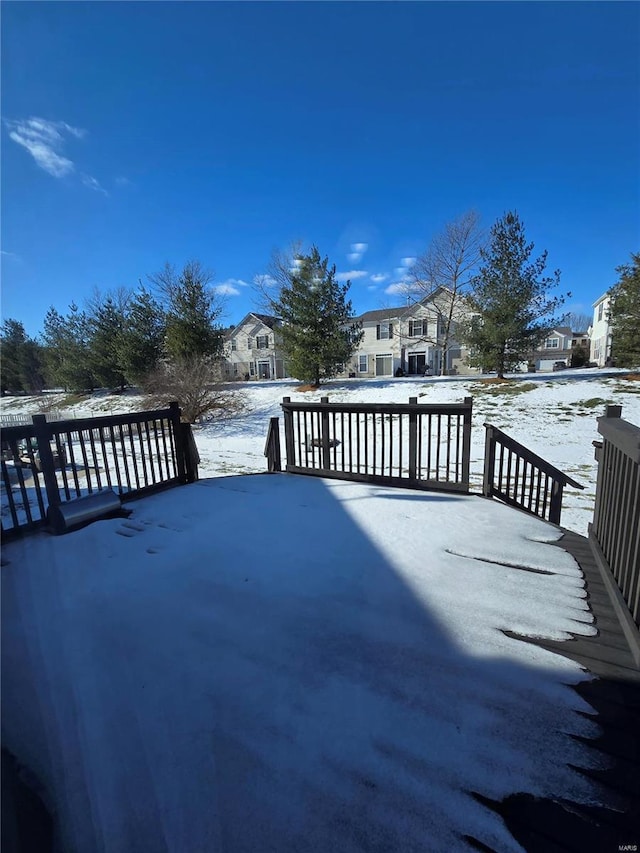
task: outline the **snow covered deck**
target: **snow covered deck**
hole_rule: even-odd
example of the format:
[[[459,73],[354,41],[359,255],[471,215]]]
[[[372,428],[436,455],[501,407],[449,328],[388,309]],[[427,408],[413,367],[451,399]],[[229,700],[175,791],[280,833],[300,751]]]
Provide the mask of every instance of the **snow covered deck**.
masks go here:
[[[573,688],[593,678],[580,664],[513,635],[536,637],[547,643],[596,634],[581,571],[572,556],[554,545],[560,531],[536,518],[477,497],[425,493],[289,475],[212,478],[136,502],[131,518],[99,522],[59,539],[40,534],[5,546],[2,584],[3,741],[43,782],[66,851],[246,851],[465,850],[473,838],[497,851],[521,850],[500,817],[472,794],[498,801],[516,792],[598,805],[603,789],[574,767],[598,774],[609,762],[588,744],[601,733],[594,709]]]

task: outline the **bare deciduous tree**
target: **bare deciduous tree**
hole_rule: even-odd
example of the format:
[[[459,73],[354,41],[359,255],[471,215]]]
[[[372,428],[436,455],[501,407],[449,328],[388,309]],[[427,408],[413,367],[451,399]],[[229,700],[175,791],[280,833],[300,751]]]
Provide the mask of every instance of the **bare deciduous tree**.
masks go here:
[[[298,240],[293,242],[286,250],[275,249],[272,253],[266,274],[256,275],[253,280],[257,303],[262,311],[267,314],[276,314],[282,289],[289,286],[292,273],[296,268],[296,261],[303,253],[303,242]]]
[[[592,316],[586,313],[573,311],[563,315],[561,322],[568,327],[574,332],[586,332],[593,322]]]
[[[435,295],[439,288],[445,289],[432,304],[438,315],[438,333],[436,339],[428,341],[442,347],[442,372],[446,372],[447,355],[455,336],[456,323],[465,317],[467,312],[464,301],[471,279],[476,271],[480,260],[480,252],[485,240],[480,224],[480,215],[475,211],[471,210],[445,225],[444,229],[432,239],[427,249],[416,261],[410,271],[411,279],[407,287],[407,294],[415,303]]]
[[[183,419],[192,424],[204,416],[217,417],[239,413],[243,407],[243,395],[236,390],[232,390],[221,382],[220,369],[206,356],[191,356],[162,363],[146,377],[142,386],[150,406],[165,406],[175,399],[180,404]]]

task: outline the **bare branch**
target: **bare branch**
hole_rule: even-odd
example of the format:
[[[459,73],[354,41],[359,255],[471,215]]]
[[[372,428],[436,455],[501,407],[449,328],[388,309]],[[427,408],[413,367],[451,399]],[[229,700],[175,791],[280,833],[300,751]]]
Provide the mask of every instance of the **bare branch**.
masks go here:
[[[149,405],[156,406],[163,406],[174,400],[179,402],[184,420],[193,423],[204,416],[218,417],[238,413],[244,407],[244,398],[241,392],[231,389],[220,381],[219,367],[208,358],[199,356],[188,358],[178,359],[170,363],[163,363],[146,377],[142,385]]]

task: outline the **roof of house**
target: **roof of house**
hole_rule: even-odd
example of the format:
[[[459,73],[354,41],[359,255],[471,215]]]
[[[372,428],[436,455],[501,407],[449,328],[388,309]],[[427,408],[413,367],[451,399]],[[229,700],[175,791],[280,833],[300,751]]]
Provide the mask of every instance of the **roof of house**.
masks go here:
[[[601,296],[593,303],[593,307],[597,306],[602,302],[610,297],[610,296],[609,292],[607,292]]]
[[[249,312],[240,322],[225,332],[226,337],[230,337],[237,331],[252,317],[271,329],[278,323],[279,318],[269,315],[253,312]]]
[[[443,286],[439,286],[421,299],[404,305],[369,311],[364,313],[357,318],[358,321],[374,321],[394,319],[398,319],[404,317],[417,307],[422,306],[426,306],[433,301],[436,296],[442,293],[452,294],[450,290]],[[457,298],[461,300],[465,297],[459,293]]]
[[[399,317],[406,310],[406,306],[398,308],[399,307],[372,310],[364,313],[355,319],[359,321],[373,321],[395,319]]]
[[[275,316],[258,313],[254,312],[250,312],[250,316],[256,317],[258,319],[265,325],[272,329],[277,322],[279,318]]]

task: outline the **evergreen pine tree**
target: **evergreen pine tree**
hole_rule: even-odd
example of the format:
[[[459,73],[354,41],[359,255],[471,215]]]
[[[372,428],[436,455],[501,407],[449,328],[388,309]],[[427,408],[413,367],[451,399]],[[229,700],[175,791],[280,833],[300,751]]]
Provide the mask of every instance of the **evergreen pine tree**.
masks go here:
[[[0,333],[0,355],[1,383],[2,395],[8,392],[15,393],[25,390],[22,368],[22,356],[27,337],[23,324],[13,319],[9,318],[3,322]]]
[[[162,295],[166,305],[166,333],[165,344],[168,357],[173,360],[204,356],[214,359],[222,353],[223,334],[218,322],[220,307],[213,292],[209,286],[212,276],[197,260],[186,263],[181,273],[177,274],[171,264],[166,264],[164,270],[149,278]]]
[[[166,326],[164,312],[161,306],[143,286],[132,298],[129,308],[126,326],[119,339],[118,348],[118,361],[127,380],[133,384],[138,384],[148,374],[156,369],[163,353]]]
[[[551,297],[548,292],[559,284],[560,271],[555,271],[552,277],[542,277],[547,257],[546,250],[537,260],[529,260],[535,244],[526,242],[524,227],[516,212],[508,212],[492,226],[488,247],[481,250],[481,266],[478,274],[471,280],[471,290],[468,298],[475,315],[462,331],[462,338],[470,349],[469,364],[491,371],[496,371],[499,378],[527,359],[558,321],[554,314],[564,301],[564,296]]]
[[[42,337],[44,348],[46,370],[49,384],[62,387],[71,391],[92,390],[95,386],[95,380],[89,365],[89,330],[86,316],[73,302],[66,317],[61,315],[54,307],[50,308],[45,317]]]
[[[612,353],[616,366],[632,367],[636,368],[640,366],[640,253],[631,255],[631,263],[625,264],[615,268],[620,276],[619,280],[610,292],[611,299],[609,311],[609,316],[612,328]]]
[[[327,258],[322,259],[317,248],[313,246],[309,255],[298,255],[280,288],[278,295],[271,300],[271,308],[283,322],[280,331],[283,351],[291,374],[300,380],[317,385],[322,381],[335,376],[350,359],[362,336],[361,330],[352,321],[352,304],[347,299],[350,282],[343,284],[336,281],[335,266],[329,267]]]
[[[89,365],[98,385],[107,388],[119,387],[122,391],[126,383],[126,379],[119,359],[122,339],[127,321],[124,306],[117,306],[110,296],[103,300],[97,300],[88,319],[89,337]]]

